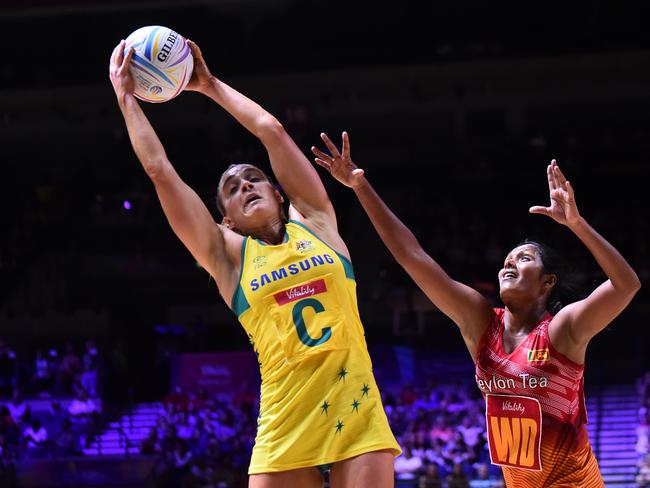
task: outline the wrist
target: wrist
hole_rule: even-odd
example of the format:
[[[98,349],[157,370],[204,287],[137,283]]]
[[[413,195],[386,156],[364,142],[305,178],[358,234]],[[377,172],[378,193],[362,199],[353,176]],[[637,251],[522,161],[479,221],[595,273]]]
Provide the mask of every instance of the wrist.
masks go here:
[[[574,232],[577,232],[586,227],[587,223],[585,219],[581,216],[579,216],[575,221],[569,222],[567,222],[566,226]]]
[[[123,110],[128,104],[136,102],[137,103],[134,95],[131,93],[124,91],[116,93],[118,104]]]
[[[202,84],[200,86],[198,91],[203,94],[207,96],[213,96],[217,93],[219,86],[220,82],[214,75],[210,74],[207,80]]]
[[[358,183],[351,185],[351,188],[356,192],[361,191],[368,187],[369,183],[365,177],[364,175]]]

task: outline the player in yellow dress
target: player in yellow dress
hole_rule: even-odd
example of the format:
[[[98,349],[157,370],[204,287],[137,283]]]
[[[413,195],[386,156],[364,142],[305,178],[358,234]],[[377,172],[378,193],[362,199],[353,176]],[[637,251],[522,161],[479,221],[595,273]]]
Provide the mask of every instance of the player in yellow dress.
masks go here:
[[[218,188],[218,205],[224,219],[218,225],[200,198],[176,173],[153,129],[133,95],[133,82],[128,69],[132,49],[124,55],[124,41],[115,48],[111,60],[110,77],[136,154],[154,186],[171,227],[190,252],[215,280],[221,296],[237,315],[258,356],[262,380],[258,430],[249,470],[249,486],[255,488],[295,487],[310,488],[324,485],[318,467],[331,464],[330,482],[331,488],[393,487],[393,459],[401,451],[390,430],[375,381],[357,307],[355,278],[347,248],[338,233],[335,212],[317,173],[280,124],[270,113],[211,74],[197,45],[188,41],[195,59],[193,76],[187,89],[200,92],[215,101],[261,141],[268,153],[273,172],[290,200],[288,220],[282,209],[283,198],[260,168],[247,164],[232,165],[223,173]]]

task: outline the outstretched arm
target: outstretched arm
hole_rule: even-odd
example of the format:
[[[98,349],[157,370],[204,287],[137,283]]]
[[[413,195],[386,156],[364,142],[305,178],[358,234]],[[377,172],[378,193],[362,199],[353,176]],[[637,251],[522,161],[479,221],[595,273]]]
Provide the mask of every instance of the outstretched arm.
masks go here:
[[[579,349],[584,348],[591,338],[606,327],[629,303],[640,287],[639,278],[625,259],[613,246],[591,227],[578,211],[573,188],[560,169],[554,159],[547,168],[547,174],[550,196],[550,207],[534,206],[530,208],[531,213],[545,215],[566,226],[576,235],[592,254],[608,279],[594,290],[588,297],[565,307],[559,312],[554,320],[555,326],[559,328],[558,338],[561,342],[563,335]]]
[[[154,184],[163,209],[172,229],[196,259],[215,279],[220,290],[229,304],[232,277],[235,267],[228,257],[226,241],[233,241],[229,246],[236,247],[237,236],[232,232],[216,224],[210,213],[200,198],[179,176],[168,159],[165,151],[153,128],[133,95],[134,82],[129,72],[129,62],[133,53],[132,47],[124,57],[124,40],[113,51],[110,64],[110,78],[117,97],[119,106],[124,118],[133,148],[145,171]]]
[[[321,136],[329,151],[331,156],[312,146],[312,151],[316,156],[315,162],[327,169],[339,182],[353,189],[379,235],[393,256],[435,305],[458,325],[472,357],[476,358],[477,346],[494,313],[488,302],[479,292],[451,278],[423,249],[414,235],[385,204],[364,176],[363,170],[359,169],[351,160],[348,134],[344,131],[341,153],[325,134]]]
[[[267,150],[274,174],[293,205],[300,213],[317,224],[336,228],[335,214],[327,193],[318,174],[277,119],[258,104],[237,91],[211,74],[199,48],[194,42],[188,41],[194,57],[195,65],[193,76],[187,88],[188,90],[199,91],[213,100],[229,113],[243,126],[260,140]]]

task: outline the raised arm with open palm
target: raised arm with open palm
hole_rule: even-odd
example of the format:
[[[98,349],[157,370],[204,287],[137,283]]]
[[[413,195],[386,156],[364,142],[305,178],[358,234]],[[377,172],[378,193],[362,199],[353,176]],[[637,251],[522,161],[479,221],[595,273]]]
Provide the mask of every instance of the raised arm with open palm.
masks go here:
[[[312,151],[316,156],[315,161],[330,172],[338,181],[354,190],[359,200],[385,245],[399,263],[434,304],[458,325],[472,358],[476,358],[476,348],[483,333],[494,314],[487,300],[477,291],[451,278],[423,249],[414,235],[388,207],[374,190],[364,175],[364,171],[356,166],[351,159],[349,137],[345,131],[342,136],[342,152],[339,151],[325,133],[321,134],[322,139],[331,154],[329,155],[312,146]]]

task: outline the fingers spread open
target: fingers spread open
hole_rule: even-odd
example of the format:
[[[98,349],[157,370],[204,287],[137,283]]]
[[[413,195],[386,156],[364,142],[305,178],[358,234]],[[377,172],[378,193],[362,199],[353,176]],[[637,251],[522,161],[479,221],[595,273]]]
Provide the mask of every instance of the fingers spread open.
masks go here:
[[[321,137],[330,152],[334,158],[340,157],[340,155],[339,151],[329,138],[325,133],[321,133]]]
[[[529,213],[534,214],[550,215],[550,211],[547,207],[541,206],[533,206],[529,208]]]
[[[317,148],[313,146],[312,145],[311,150],[316,156],[322,160],[328,161],[332,158],[330,156],[321,151]]]
[[[350,146],[348,133],[345,130],[342,134],[342,153],[343,157],[347,159],[348,158],[350,157]]]
[[[559,185],[564,188],[565,187],[566,179],[559,167],[560,166],[555,165],[554,173],[556,176]]]
[[[569,195],[569,200],[573,202],[574,201],[574,191],[573,187],[567,179],[565,182],[565,187]]]
[[[557,187],[555,177],[553,171],[553,165],[551,162],[551,164],[547,166],[547,174],[549,189],[552,192]]]
[[[329,171],[331,171],[331,164],[322,159],[317,157],[314,160],[317,164],[323,167]]]

